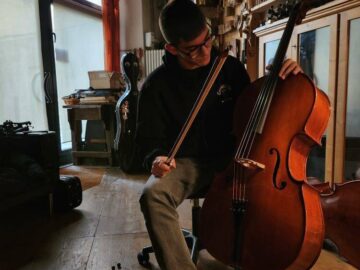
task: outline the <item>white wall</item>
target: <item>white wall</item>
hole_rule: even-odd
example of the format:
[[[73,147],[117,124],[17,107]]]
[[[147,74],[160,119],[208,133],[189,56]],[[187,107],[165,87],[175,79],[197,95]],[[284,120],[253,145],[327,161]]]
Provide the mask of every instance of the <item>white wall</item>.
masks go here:
[[[137,48],[144,48],[143,34],[142,7],[142,0],[119,0],[120,14],[120,47],[121,51],[130,50]]]

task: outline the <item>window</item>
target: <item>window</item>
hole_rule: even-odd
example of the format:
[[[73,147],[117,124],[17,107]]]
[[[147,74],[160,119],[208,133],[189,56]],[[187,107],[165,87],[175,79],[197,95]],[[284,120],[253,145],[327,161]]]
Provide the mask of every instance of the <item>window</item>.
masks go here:
[[[66,111],[62,106],[63,102],[62,97],[71,94],[77,89],[87,89],[89,85],[88,71],[95,70],[104,70],[104,50],[103,33],[102,18],[96,14],[92,14],[75,9],[70,6],[59,3],[53,3],[53,19],[54,31],[56,35],[56,41],[54,45],[55,49],[56,67],[56,72],[58,96],[61,145],[62,150],[71,148],[71,134]]]
[[[16,122],[27,121],[31,121],[35,130],[48,130],[43,84],[44,76],[42,60],[40,25],[38,0],[1,0],[0,19],[0,93],[1,97],[0,102],[0,122],[7,120],[11,120]]]

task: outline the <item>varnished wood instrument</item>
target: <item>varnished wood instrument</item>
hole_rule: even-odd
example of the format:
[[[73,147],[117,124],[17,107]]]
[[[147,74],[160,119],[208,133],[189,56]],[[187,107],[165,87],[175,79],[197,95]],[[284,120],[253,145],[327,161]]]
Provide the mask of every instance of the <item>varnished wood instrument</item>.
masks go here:
[[[339,255],[347,260],[351,264],[357,268],[360,269],[360,206],[360,180],[353,181],[349,181],[341,184],[336,184],[331,189],[328,183],[317,184],[313,184],[314,187],[319,190],[325,223],[325,239],[330,240],[332,245],[336,247],[336,251]]]
[[[330,113],[330,106],[328,97],[304,74],[292,75],[281,81],[278,76],[295,24],[300,22],[308,10],[323,1],[299,1],[294,7],[281,40],[269,75],[254,82],[239,98],[235,108],[234,127],[238,145],[234,159],[228,170],[216,176],[203,204],[200,219],[200,240],[209,253],[222,262],[233,267],[237,270],[282,270],[287,269],[302,270],[309,269],[315,262],[321,250],[324,236],[324,225],[319,193],[306,182],[306,160],[312,146],[321,143],[321,137],[326,128]]]

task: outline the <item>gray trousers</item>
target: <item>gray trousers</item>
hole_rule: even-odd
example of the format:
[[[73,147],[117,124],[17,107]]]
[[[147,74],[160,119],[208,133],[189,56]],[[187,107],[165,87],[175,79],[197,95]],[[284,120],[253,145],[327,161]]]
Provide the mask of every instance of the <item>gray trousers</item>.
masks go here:
[[[204,162],[201,162],[190,159],[176,159],[177,168],[173,170],[168,174],[160,179],[152,175],[147,181],[140,199],[141,210],[142,210],[147,228],[157,260],[162,270],[194,270],[197,269],[191,259],[190,254],[179,225],[178,214],[176,209],[185,199],[191,195],[195,195],[203,191],[208,189],[214,176],[214,171],[211,165]]]

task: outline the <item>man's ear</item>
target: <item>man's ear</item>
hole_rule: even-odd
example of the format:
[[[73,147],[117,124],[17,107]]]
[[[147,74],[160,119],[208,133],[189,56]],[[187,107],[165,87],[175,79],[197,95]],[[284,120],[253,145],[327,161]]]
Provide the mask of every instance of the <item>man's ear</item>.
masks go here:
[[[173,55],[177,56],[175,55],[177,55],[177,51],[176,47],[173,46],[173,45],[166,43],[164,47],[165,49],[166,50]]]

